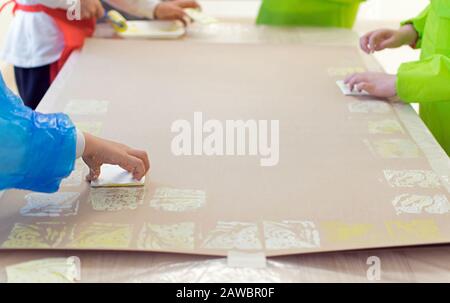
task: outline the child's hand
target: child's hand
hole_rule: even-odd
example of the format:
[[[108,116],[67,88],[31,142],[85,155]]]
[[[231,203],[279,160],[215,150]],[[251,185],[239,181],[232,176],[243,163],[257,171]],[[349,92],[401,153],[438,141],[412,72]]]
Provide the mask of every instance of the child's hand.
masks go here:
[[[99,0],[80,0],[80,8],[81,18],[82,20],[94,18],[100,18],[104,16],[105,12],[103,7]]]
[[[385,98],[389,98],[397,96],[396,86],[396,82],[397,76],[383,73],[365,72],[367,73],[362,73],[354,74],[350,76],[345,79],[345,83],[349,86],[350,90],[365,91],[371,95],[376,97]]]
[[[382,29],[370,32],[361,37],[360,42],[361,49],[365,52],[369,54],[374,52],[383,50],[387,48],[395,48],[399,47],[403,45],[412,45],[417,41],[418,35],[416,31],[412,25],[406,25],[398,30]]]
[[[162,20],[178,20],[185,23],[187,16],[184,11],[185,8],[200,8],[199,4],[193,0],[174,0],[160,3],[155,10],[155,18]]]
[[[86,179],[89,181],[96,180],[100,174],[100,169],[102,164],[109,164],[118,165],[132,174],[135,179],[140,180],[148,172],[150,165],[147,153],[144,151],[133,149],[125,145],[99,138],[89,134],[85,133],[85,150],[83,156],[83,160],[90,167],[90,172]]]

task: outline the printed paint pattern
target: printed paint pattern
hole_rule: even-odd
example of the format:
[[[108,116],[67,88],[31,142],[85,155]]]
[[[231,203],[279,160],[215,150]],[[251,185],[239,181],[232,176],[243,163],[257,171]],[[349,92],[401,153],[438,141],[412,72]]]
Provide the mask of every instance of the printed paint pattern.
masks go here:
[[[395,187],[401,187],[410,188],[414,187],[429,188],[439,188],[441,185],[438,175],[432,171],[422,170],[384,170],[383,172],[386,180],[390,186]]]
[[[398,121],[391,119],[384,119],[386,120],[373,121],[369,121],[368,124],[368,129],[370,134],[400,134],[404,133],[404,131],[402,127]]]
[[[349,102],[348,108],[351,113],[370,114],[368,113],[380,114],[384,114],[392,112],[392,108],[391,107],[388,103],[380,101],[372,101],[369,100],[365,101],[357,101],[350,103]]]
[[[205,248],[210,249],[227,250],[231,249],[250,250],[260,250],[262,247],[259,237],[257,224],[240,222],[227,222],[219,221],[214,229],[207,233],[202,245]]]
[[[140,231],[138,242],[138,246],[140,249],[161,250],[194,250],[194,231],[195,225],[191,222],[183,222],[178,224],[158,225],[159,224],[146,223]]]
[[[350,224],[338,221],[331,221],[327,222],[323,222],[321,225],[323,231],[324,231],[327,240],[334,243],[351,242],[353,243],[358,242],[365,242],[372,239],[374,235],[374,226],[371,224],[354,223]]]
[[[91,205],[94,210],[99,211],[112,211],[133,210],[137,209],[139,205],[142,205],[144,200],[145,194],[145,189],[142,187],[131,187],[127,188],[123,187],[118,187],[116,188],[92,188],[90,192],[89,200]]]
[[[420,214],[424,212],[431,214],[444,214],[450,212],[450,203],[445,195],[437,195],[431,196],[411,194],[403,194],[397,196],[392,202],[393,205],[396,211],[397,215],[404,214]]]
[[[6,267],[7,281],[9,283],[72,283],[80,279],[80,260],[76,257],[70,257],[68,258],[52,258],[35,260],[17,264]]]
[[[83,224],[75,228],[71,237],[72,240],[67,247],[76,248],[105,249],[128,248],[132,237],[132,226],[128,224],[98,223],[94,223],[90,224]]]
[[[270,221],[265,221],[264,224],[265,245],[267,249],[274,250],[312,248],[316,248],[320,247],[320,235],[314,223],[310,221],[300,221],[287,220],[278,222]]]
[[[379,156],[383,158],[417,158],[421,155],[418,147],[413,141],[406,139],[384,139],[382,140],[378,140],[373,142],[374,148]]]
[[[1,246],[5,248],[58,248],[68,234],[68,228],[65,223],[55,222],[39,222],[34,224],[30,224],[16,223],[10,233],[7,240]]]
[[[104,100],[94,100],[96,99],[88,100],[84,99],[82,100],[70,100],[66,106],[64,112],[70,115],[103,115],[107,113],[108,109],[109,102]]]
[[[31,193],[25,196],[27,204],[19,210],[22,216],[41,217],[49,217],[72,216],[77,214],[79,205],[79,198],[80,194],[75,192],[58,192],[53,194],[35,193]]]
[[[150,207],[163,211],[176,212],[192,211],[200,208],[205,205],[206,197],[206,193],[200,190],[178,189],[171,188],[165,187],[157,188],[153,197],[150,203]]]
[[[389,236],[397,241],[405,242],[414,241],[437,241],[441,239],[441,236],[437,225],[434,220],[430,219],[419,219],[415,220],[399,220],[384,222]]]

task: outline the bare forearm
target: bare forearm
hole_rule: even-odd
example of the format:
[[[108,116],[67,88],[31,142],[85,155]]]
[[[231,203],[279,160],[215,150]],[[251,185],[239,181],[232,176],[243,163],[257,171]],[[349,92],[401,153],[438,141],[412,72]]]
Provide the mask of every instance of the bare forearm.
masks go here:
[[[419,35],[418,37],[418,32],[417,32],[412,24],[409,24],[402,26],[398,31],[401,41],[403,45],[413,45],[417,42]]]

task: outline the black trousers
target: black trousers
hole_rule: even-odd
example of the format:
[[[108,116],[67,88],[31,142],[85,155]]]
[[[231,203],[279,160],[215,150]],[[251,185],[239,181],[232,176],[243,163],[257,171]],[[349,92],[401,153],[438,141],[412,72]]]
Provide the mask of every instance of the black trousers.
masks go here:
[[[46,65],[41,67],[31,68],[26,68],[14,67],[16,83],[18,88],[19,93],[26,106],[30,107],[31,109],[35,110],[44,96],[51,84],[50,77],[50,65]]]

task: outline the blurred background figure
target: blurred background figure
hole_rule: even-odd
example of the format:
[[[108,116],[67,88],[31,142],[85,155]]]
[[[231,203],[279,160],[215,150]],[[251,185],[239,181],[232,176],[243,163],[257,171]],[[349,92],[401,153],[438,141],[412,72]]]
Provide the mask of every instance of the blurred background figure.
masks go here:
[[[263,0],[257,20],[257,24],[281,26],[316,26],[333,27],[352,28],[355,22],[359,9],[360,3],[366,0]]]

